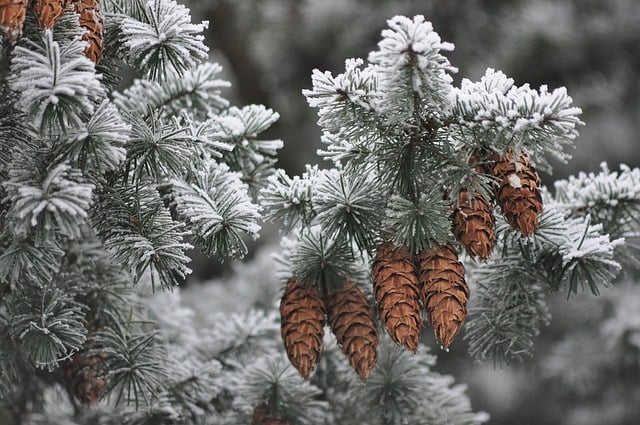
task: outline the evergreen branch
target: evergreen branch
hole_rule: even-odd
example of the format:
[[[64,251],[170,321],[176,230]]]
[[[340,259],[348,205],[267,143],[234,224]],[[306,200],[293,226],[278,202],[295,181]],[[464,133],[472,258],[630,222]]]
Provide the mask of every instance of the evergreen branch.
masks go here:
[[[377,75],[371,67],[362,68],[363,63],[362,59],[350,59],[345,62],[345,72],[334,77],[330,72],[322,72],[316,69],[312,75],[312,90],[302,90],[310,106],[318,109],[319,118],[318,123],[324,131],[335,134],[342,139],[375,139],[381,137],[385,130],[384,120],[379,117],[374,108],[377,91]]]
[[[124,113],[125,118],[131,126],[131,131],[127,148],[127,158],[125,164],[127,173],[132,169],[134,180],[139,181],[149,177],[159,183],[165,176],[180,176],[189,169],[194,149],[200,141],[192,135],[191,128],[181,125],[176,117],[172,117],[171,123],[165,123],[157,112],[151,110],[147,120],[135,113]]]
[[[130,62],[148,78],[152,80],[164,80],[170,78],[170,74],[179,74],[193,67],[206,59],[208,50],[203,42],[204,36],[200,33],[209,26],[207,21],[200,24],[192,24],[189,9],[182,5],[177,4],[174,0],[152,0],[146,3],[142,21],[130,18],[124,19],[122,26],[124,37],[123,43],[129,50],[128,54]]]
[[[379,184],[378,176],[372,173],[355,174],[344,175],[336,170],[329,170],[328,172],[319,173],[312,199],[313,207],[317,214],[318,223],[322,226],[323,233],[330,238],[353,241],[360,250],[366,250],[373,246],[376,233],[380,226],[382,218],[380,214],[384,207],[384,198],[382,189]]]
[[[216,78],[222,69],[221,65],[206,62],[195,68],[182,73],[172,73],[162,83],[149,80],[135,80],[133,84],[121,93],[114,93],[114,100],[119,109],[136,113],[143,116],[150,110],[163,111],[166,116],[176,115],[186,108],[200,117],[206,118],[210,114],[216,114],[228,107],[228,101],[221,96],[221,88],[229,87],[229,82]]]
[[[464,79],[460,88],[454,89],[450,95],[453,106],[452,113],[459,125],[476,130],[484,135],[484,139],[495,140],[496,147],[503,152],[510,148],[525,148],[537,158],[540,164],[544,165],[542,154],[548,153],[566,162],[567,156],[563,154],[564,147],[572,142],[578,135],[577,127],[585,124],[578,118],[582,110],[572,106],[572,98],[568,96],[565,88],[559,88],[549,92],[547,87],[543,85],[538,91],[531,89],[528,84],[519,87],[514,85],[513,79],[507,77],[501,72],[489,68],[480,82],[476,83]]]
[[[124,402],[134,404],[137,410],[144,401],[145,406],[151,404],[152,399],[160,393],[170,372],[165,367],[165,353],[157,339],[157,333],[153,332],[146,333],[136,329],[138,324],[131,323],[125,328],[122,323],[117,323],[112,327],[103,329],[95,334],[96,347],[93,351],[101,355],[106,355],[104,362],[108,371],[109,385],[108,392],[115,394],[117,403]]]
[[[81,172],[64,163],[56,165],[42,172],[36,158],[30,158],[25,155],[16,157],[9,174],[9,180],[3,183],[8,196],[3,200],[11,205],[7,214],[7,224],[15,236],[26,237],[35,232],[36,238],[36,244],[49,240],[57,233],[73,238],[80,237],[82,226],[88,215],[88,210],[92,203],[93,185],[84,181],[84,177]]]
[[[301,221],[303,226],[308,226],[315,215],[312,204],[313,188],[320,172],[317,167],[306,166],[306,172],[300,176],[289,177],[284,170],[279,170],[272,176],[268,177],[268,185],[261,192],[259,200],[261,205],[266,209],[266,219],[272,221],[283,220],[284,232],[289,232]]]
[[[174,222],[156,192],[147,187],[137,189],[123,186],[115,186],[100,194],[98,205],[94,214],[94,220],[106,248],[113,250],[114,261],[125,265],[131,272],[137,283],[146,271],[150,270],[153,288],[155,288],[155,279],[157,275],[163,289],[169,289],[178,284],[192,271],[186,266],[191,259],[183,252],[193,247],[182,240],[189,234],[184,228],[183,224]]]
[[[578,217],[589,216],[593,223],[603,225],[603,233],[608,234],[613,238],[622,237],[636,237],[640,235],[640,185],[640,169],[636,168],[632,169],[624,165],[620,165],[620,171],[611,172],[605,163],[601,163],[601,173],[580,173],[576,176],[571,176],[566,180],[557,180],[554,184],[556,194],[554,198],[549,200],[559,210],[569,215]]]
[[[242,402],[237,402],[248,411],[264,403],[268,404],[270,412],[275,416],[292,420],[301,425],[312,425],[325,423],[324,418],[329,407],[327,403],[317,399],[321,392],[318,388],[302,380],[284,356],[279,355],[260,359],[246,369],[235,388],[237,394],[242,394]]]
[[[126,157],[125,146],[128,140],[130,127],[122,118],[113,104],[106,100],[98,107],[86,125],[86,129],[73,136],[66,139],[63,154],[72,161],[77,163],[79,168],[86,172],[90,172],[99,176],[108,171],[115,171]]]
[[[78,303],[71,298],[68,290],[50,284],[46,286],[36,286],[27,284],[11,294],[12,298],[9,303],[10,331],[13,339],[20,342],[24,351],[32,360],[37,368],[45,368],[50,371],[57,367],[60,362],[68,358],[82,347],[85,340],[85,329],[84,324],[86,307]]]
[[[419,199],[414,202],[398,196],[391,197],[385,214],[384,227],[390,230],[394,237],[394,242],[399,246],[407,246],[412,253],[417,253],[426,248],[431,248],[441,243],[446,243],[451,237],[451,223],[449,219],[450,212],[442,200],[440,193],[422,193]]]
[[[4,250],[0,256],[0,282],[7,282],[14,286],[20,282],[35,282],[43,284],[52,280],[54,275],[59,271],[60,263],[64,252],[53,240],[48,243],[35,245],[32,239],[13,238],[10,245]]]
[[[38,43],[27,40],[26,47],[16,47],[11,69],[12,75],[9,80],[12,90],[20,94],[16,106],[32,119],[33,127],[41,131],[56,124],[64,131],[70,126],[81,127],[94,111],[94,104],[105,95],[95,72],[94,65],[84,54],[84,43],[79,40],[80,36],[63,45],[54,40],[52,30],[44,30]]]
[[[258,206],[252,202],[247,193],[248,186],[241,182],[239,173],[231,172],[225,164],[218,164],[210,161],[193,174],[191,183],[176,179],[171,180],[168,185],[163,187],[168,189],[169,194],[165,197],[175,209],[181,219],[185,221],[195,237],[194,243],[202,249],[205,254],[210,255],[214,253],[222,257],[243,257],[247,252],[247,247],[243,240],[242,235],[247,235],[256,240],[259,234],[260,227],[257,223],[260,217]]]
[[[517,256],[504,256],[488,263],[476,271],[477,287],[475,300],[465,326],[464,340],[469,342],[469,353],[479,361],[491,359],[495,364],[508,365],[514,360],[520,360],[533,354],[533,339],[539,334],[541,326],[548,324],[550,317],[544,298],[544,292],[537,280],[536,268]]]
[[[367,272],[362,263],[354,254],[354,247],[347,240],[328,238],[318,226],[313,226],[299,236],[295,244],[286,255],[291,268],[290,275],[297,277],[300,282],[317,287],[321,293],[327,294],[341,288],[345,279],[348,278],[354,281],[365,280]]]
[[[382,31],[382,39],[378,44],[379,50],[369,53],[368,61],[374,65],[382,95],[376,99],[376,110],[400,122],[405,122],[418,116],[423,112],[432,113],[447,106],[447,95],[452,87],[452,77],[448,74],[458,72],[440,52],[454,50],[453,44],[441,41],[439,35],[433,31],[431,23],[426,21],[422,15],[417,15],[412,20],[403,16],[396,16],[387,21],[390,28]]]
[[[268,129],[280,117],[277,113],[260,105],[250,105],[242,108],[231,107],[225,113],[211,119],[213,130],[213,138],[219,141],[233,146],[233,150],[223,153],[223,161],[227,163],[232,171],[241,172],[243,176],[243,180],[252,187],[261,187],[265,178],[272,174],[276,158],[277,151],[283,147],[283,142],[279,140],[258,140],[258,134]]]

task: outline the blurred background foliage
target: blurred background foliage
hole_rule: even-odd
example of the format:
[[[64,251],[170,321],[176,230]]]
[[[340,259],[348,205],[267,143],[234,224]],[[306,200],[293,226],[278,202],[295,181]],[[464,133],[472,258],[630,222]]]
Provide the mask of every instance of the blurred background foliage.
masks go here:
[[[542,175],[545,185],[579,171],[596,171],[603,160],[615,171],[621,162],[633,167],[640,165],[640,77],[640,2],[636,0],[539,0],[517,1],[493,0],[392,0],[218,0],[190,1],[195,20],[203,19],[211,21],[207,36],[213,50],[213,58],[224,65],[227,78],[233,83],[231,97],[237,104],[259,103],[278,111],[282,117],[268,135],[286,142],[278,165],[292,174],[301,174],[305,163],[321,163],[315,152],[320,146],[320,130],[316,123],[316,112],[308,107],[300,90],[309,87],[312,68],[342,73],[345,58],[362,57],[375,47],[387,19],[393,16],[423,14],[445,40],[456,44],[449,60],[460,70],[456,78],[480,79],[487,66],[502,70],[519,84],[566,86],[576,105],[582,108],[585,125],[577,142],[573,160],[565,165],[556,165],[553,177]],[[588,292],[569,299],[561,292],[548,297],[553,320],[537,340],[535,357],[505,369],[494,369],[492,364],[477,365],[468,355],[461,337],[448,353],[440,352],[438,369],[468,383],[474,410],[484,410],[492,414],[491,424],[563,424],[568,425],[613,424],[637,424],[640,417],[640,303],[640,290],[637,270],[628,270],[614,287],[596,299]],[[215,300],[237,299],[241,309],[252,307],[273,308],[279,296],[280,284],[276,279],[271,253],[277,250],[277,229],[266,229],[260,242],[262,246],[249,264],[238,264],[211,282],[211,275],[223,273],[213,260],[196,259],[194,280],[208,281],[209,285],[190,285],[183,295],[200,311],[228,311],[229,305]]]

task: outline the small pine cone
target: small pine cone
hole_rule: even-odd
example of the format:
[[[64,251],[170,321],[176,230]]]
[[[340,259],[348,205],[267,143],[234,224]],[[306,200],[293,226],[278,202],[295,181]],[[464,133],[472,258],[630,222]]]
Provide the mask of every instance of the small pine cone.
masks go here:
[[[251,425],[291,425],[291,423],[285,419],[277,418],[271,416],[267,404],[263,403],[255,408],[252,417]]]
[[[417,351],[422,322],[420,314],[418,282],[412,255],[406,246],[396,248],[392,242],[386,242],[378,247],[372,266],[372,276],[374,287],[374,295],[378,304],[381,318],[392,340],[412,351]]]
[[[48,29],[53,27],[58,19],[64,14],[64,10],[71,1],[72,0],[34,0],[32,6],[33,11],[36,19],[37,25],[42,29]]]
[[[75,12],[80,15],[79,19],[80,25],[87,30],[82,39],[90,44],[85,51],[86,56],[96,64],[99,63],[102,57],[104,32],[103,17],[100,6],[99,0],[73,0]]]
[[[501,180],[497,189],[496,197],[504,215],[510,225],[521,232],[525,236],[530,236],[538,227],[538,216],[543,210],[542,196],[539,189],[540,181],[538,174],[530,162],[527,154],[522,152],[517,160],[513,160],[513,153],[509,150],[504,157],[494,158],[495,162],[492,170],[493,174]]]
[[[446,349],[450,346],[464,321],[467,314],[467,303],[469,295],[469,291],[464,278],[464,267],[458,260],[457,253],[452,245],[448,244],[431,249],[425,249],[418,254],[419,280],[422,300],[434,330],[435,337],[442,345]]]
[[[26,11],[28,4],[28,0],[0,0],[0,34],[4,35],[6,38],[12,41],[16,41],[22,33],[22,28],[26,15]]]
[[[472,200],[469,192],[465,190],[461,190],[458,197],[457,207],[452,214],[453,228],[453,232],[456,238],[466,250],[469,255],[473,258],[478,257],[482,260],[486,260],[490,255],[493,249],[495,237],[494,229],[495,221],[492,204],[488,202],[477,193]]]
[[[326,300],[327,316],[329,324],[343,352],[348,358],[351,365],[364,382],[376,363],[378,339],[377,330],[372,309],[370,307],[363,292],[351,282],[346,281],[343,288],[330,295]]]
[[[89,404],[97,402],[100,398],[108,382],[107,372],[105,361],[106,355],[102,354],[89,356],[86,352],[78,352],[71,357],[63,366],[66,383],[72,394],[84,404]]]
[[[281,320],[281,334],[289,360],[304,379],[308,379],[315,366],[318,362],[323,341],[325,318],[325,309],[324,304],[316,289],[297,282],[296,278],[291,278],[287,283],[280,306]]]

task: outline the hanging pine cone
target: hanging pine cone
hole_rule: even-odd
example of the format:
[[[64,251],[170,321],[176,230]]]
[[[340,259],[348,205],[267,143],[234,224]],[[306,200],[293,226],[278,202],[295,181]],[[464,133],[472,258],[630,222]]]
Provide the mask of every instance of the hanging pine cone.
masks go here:
[[[464,278],[464,267],[458,260],[457,253],[452,245],[448,244],[431,249],[425,249],[418,254],[419,279],[422,302],[428,314],[430,322],[433,327],[435,336],[445,349],[449,347],[467,316],[467,303],[469,295],[469,291]]]
[[[108,382],[107,372],[105,361],[106,355],[89,355],[85,352],[81,351],[73,355],[63,366],[66,384],[74,396],[84,404],[90,404],[98,401]]]
[[[73,0],[75,12],[80,15],[79,19],[80,25],[87,30],[83,36],[83,40],[90,44],[85,51],[86,56],[96,64],[98,64],[102,58],[104,31],[103,18],[100,6],[99,0]]]
[[[22,28],[26,15],[26,11],[28,4],[28,0],[0,0],[0,33],[8,39],[8,40],[15,41],[19,38],[22,33]]]
[[[452,215],[453,228],[453,232],[456,238],[466,250],[469,255],[473,258],[479,257],[482,260],[486,260],[490,255],[493,249],[495,237],[494,229],[495,221],[492,204],[481,197],[479,193],[475,193],[473,200],[467,190],[460,190],[457,205]]]
[[[363,292],[351,282],[346,281],[343,288],[330,295],[326,301],[327,316],[330,327],[335,335],[343,353],[348,358],[351,365],[363,381],[365,381],[376,362],[378,339],[376,326],[372,310],[369,305]]]
[[[280,306],[281,320],[281,334],[289,360],[304,379],[308,379],[315,366],[318,362],[323,341],[325,317],[325,307],[316,289],[297,282],[296,278],[291,278],[287,283]]]
[[[290,425],[290,422],[285,419],[277,418],[270,415],[269,409],[266,403],[263,403],[255,408],[252,417],[251,425]]]
[[[32,9],[34,13],[38,27],[44,29],[53,28],[57,20],[64,14],[64,10],[71,1],[72,0],[33,0]]]
[[[515,160],[513,152],[509,151],[502,157],[495,157],[492,171],[494,175],[500,179],[496,197],[506,219],[513,228],[518,230],[525,236],[530,236],[538,227],[538,216],[543,210],[542,196],[539,189],[540,179],[535,169],[531,165],[527,154],[523,152]]]
[[[417,351],[422,322],[420,315],[418,284],[413,257],[406,246],[396,248],[392,242],[386,242],[378,247],[372,266],[372,276],[374,287],[374,295],[379,307],[380,316],[392,340],[412,351]]]

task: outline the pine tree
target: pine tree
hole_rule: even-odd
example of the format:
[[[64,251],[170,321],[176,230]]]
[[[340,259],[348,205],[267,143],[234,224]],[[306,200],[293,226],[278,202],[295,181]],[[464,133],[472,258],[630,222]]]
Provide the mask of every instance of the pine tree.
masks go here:
[[[436,358],[419,338],[423,323],[420,304],[441,345],[449,347],[459,331],[476,359],[507,363],[533,353],[533,338],[549,320],[545,295],[561,289],[571,295],[585,288],[596,294],[613,283],[629,248],[626,238],[638,235],[638,169],[560,180],[553,195],[541,186],[535,169],[552,170],[544,155],[565,158],[582,122],[565,89],[519,87],[502,73],[489,69],[478,83],[465,80],[456,88],[451,75],[457,71],[442,53],[453,50],[422,16],[391,18],[369,60],[349,59],[343,74],[314,71],[306,98],[318,112],[326,149],[320,153],[335,165],[327,170],[309,165],[301,176],[291,177],[274,167],[282,141],[259,138],[279,117],[263,105],[233,106],[220,93],[229,84],[218,77],[220,66],[209,62],[202,34],[208,23],[193,24],[188,9],[172,0],[38,2],[0,1],[2,62],[9,65],[0,75],[0,408],[16,423],[255,424],[479,424],[489,420],[485,413],[474,413],[462,386],[434,370]],[[259,307],[231,313],[222,306],[245,301],[233,290],[255,293],[274,266],[269,261],[246,267],[199,315],[185,302],[178,287],[188,275],[192,247],[218,259],[240,259],[248,253],[247,239],[258,238],[261,217],[284,222],[278,281],[272,280],[273,297]],[[126,88],[119,70],[130,67],[138,77]]]

